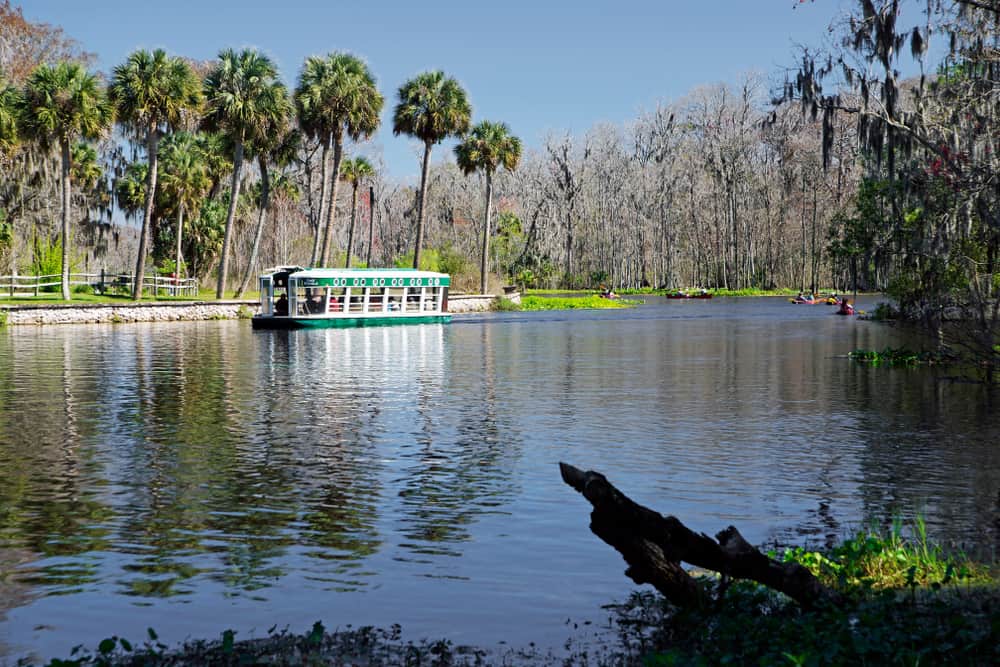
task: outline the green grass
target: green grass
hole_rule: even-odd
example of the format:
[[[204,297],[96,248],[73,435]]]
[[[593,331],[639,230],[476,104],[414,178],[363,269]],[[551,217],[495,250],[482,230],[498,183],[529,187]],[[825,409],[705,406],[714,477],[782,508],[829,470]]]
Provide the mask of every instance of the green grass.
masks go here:
[[[626,299],[608,299],[597,296],[571,297],[555,297],[523,296],[521,300],[521,310],[526,311],[584,309],[601,309],[626,308],[637,305],[637,301]]]
[[[888,532],[872,529],[860,531],[826,553],[799,548],[785,550],[783,560],[804,565],[830,587],[845,595],[846,604],[805,611],[766,587],[746,581],[733,584],[715,609],[698,611],[678,609],[651,595],[634,596],[624,607],[619,622],[623,632],[623,643],[644,656],[645,665],[712,665],[719,664],[814,665],[864,664],[933,665],[942,664],[991,665],[1000,662],[1000,588],[994,571],[959,554],[950,554],[928,541],[924,522],[917,518],[906,537],[901,521],[894,522]],[[699,583],[714,593],[719,581],[707,576]]]
[[[595,291],[596,290],[582,289],[557,289],[529,288],[523,292],[523,295],[555,294],[578,294]]]

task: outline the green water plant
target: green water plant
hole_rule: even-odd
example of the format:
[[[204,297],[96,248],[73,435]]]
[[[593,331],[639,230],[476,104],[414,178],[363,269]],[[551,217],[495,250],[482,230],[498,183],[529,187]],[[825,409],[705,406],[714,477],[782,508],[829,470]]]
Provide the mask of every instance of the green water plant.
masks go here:
[[[636,305],[641,302],[624,299],[608,299],[597,296],[571,297],[542,297],[529,295],[522,297],[521,309],[527,311],[554,310],[581,309],[602,309],[625,308]]]
[[[848,357],[859,363],[864,363],[876,366],[903,367],[934,363],[937,359],[936,355],[926,352],[918,352],[904,348],[897,348],[887,347],[880,351],[859,349],[849,353]]]

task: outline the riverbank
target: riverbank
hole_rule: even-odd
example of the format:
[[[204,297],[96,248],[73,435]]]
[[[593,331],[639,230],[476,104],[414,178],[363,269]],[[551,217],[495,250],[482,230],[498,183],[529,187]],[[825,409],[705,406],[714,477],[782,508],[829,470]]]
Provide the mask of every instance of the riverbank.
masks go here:
[[[245,639],[226,629],[216,639],[196,640],[171,648],[160,642],[152,628],[141,641],[114,636],[103,639],[93,651],[77,651],[70,661],[50,664],[175,666],[209,664],[291,664],[422,665],[623,665],[781,664],[802,665],[875,664],[944,664],[991,665],[1000,662],[1000,589],[990,567],[947,554],[920,535],[904,539],[897,524],[889,534],[864,530],[823,554],[798,547],[785,550],[782,560],[798,562],[843,596],[841,604],[805,609],[760,584],[738,580],[721,588],[718,579],[705,574],[697,582],[718,602],[708,609],[678,609],[653,592],[634,592],[625,603],[608,606],[612,614],[607,625],[587,627],[570,638],[559,652],[517,646],[515,639],[496,649],[457,645],[446,639],[404,640],[401,627],[327,630],[320,621],[302,634],[271,628],[264,637]]]
[[[142,322],[192,321],[248,319],[259,312],[259,301],[253,300],[186,301],[173,299],[169,300],[134,301],[117,299],[103,302],[69,303],[20,303],[0,305],[0,326],[46,325],[94,323],[113,324]],[[497,310],[504,308],[500,303],[520,305],[520,294],[512,293],[502,297],[494,295],[460,294],[452,295],[449,299],[449,312],[456,314]]]

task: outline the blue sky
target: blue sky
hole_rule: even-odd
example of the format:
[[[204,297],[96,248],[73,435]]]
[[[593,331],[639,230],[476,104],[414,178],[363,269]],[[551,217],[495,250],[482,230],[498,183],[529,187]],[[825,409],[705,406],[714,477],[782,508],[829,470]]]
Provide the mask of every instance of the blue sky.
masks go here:
[[[276,60],[286,81],[292,86],[305,56],[343,49],[367,59],[387,100],[382,128],[371,143],[382,154],[392,178],[412,178],[419,174],[420,147],[406,138],[391,135],[391,111],[399,84],[421,71],[438,68],[457,78],[468,90],[476,120],[505,121],[529,148],[539,146],[548,132],[582,133],[598,122],[622,124],[662,101],[676,100],[699,85],[734,80],[750,69],[772,74],[795,62],[795,44],[820,44],[843,0],[819,0],[802,4],[794,0],[634,0],[574,2],[537,0],[467,1],[217,0],[84,0],[22,0],[23,11],[28,19],[56,24],[98,56],[98,67],[106,72],[137,48],[162,47],[172,53],[199,59],[212,59],[222,47],[257,46]],[[449,148],[437,148],[437,159]]]

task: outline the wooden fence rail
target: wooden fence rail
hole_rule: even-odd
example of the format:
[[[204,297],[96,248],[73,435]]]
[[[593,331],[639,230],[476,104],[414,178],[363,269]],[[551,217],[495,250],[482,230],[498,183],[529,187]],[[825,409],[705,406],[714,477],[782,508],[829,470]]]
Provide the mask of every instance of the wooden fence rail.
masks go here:
[[[51,275],[0,275],[0,294],[10,298],[32,296],[38,296],[42,291],[49,292],[56,291],[61,285],[61,274]],[[97,294],[131,294],[134,274],[120,273],[108,273],[103,271],[99,273],[71,273],[69,283],[71,288],[78,285],[89,285]],[[155,296],[197,296],[199,292],[198,280],[193,278],[180,279],[152,274],[146,274],[143,279],[143,293]]]

